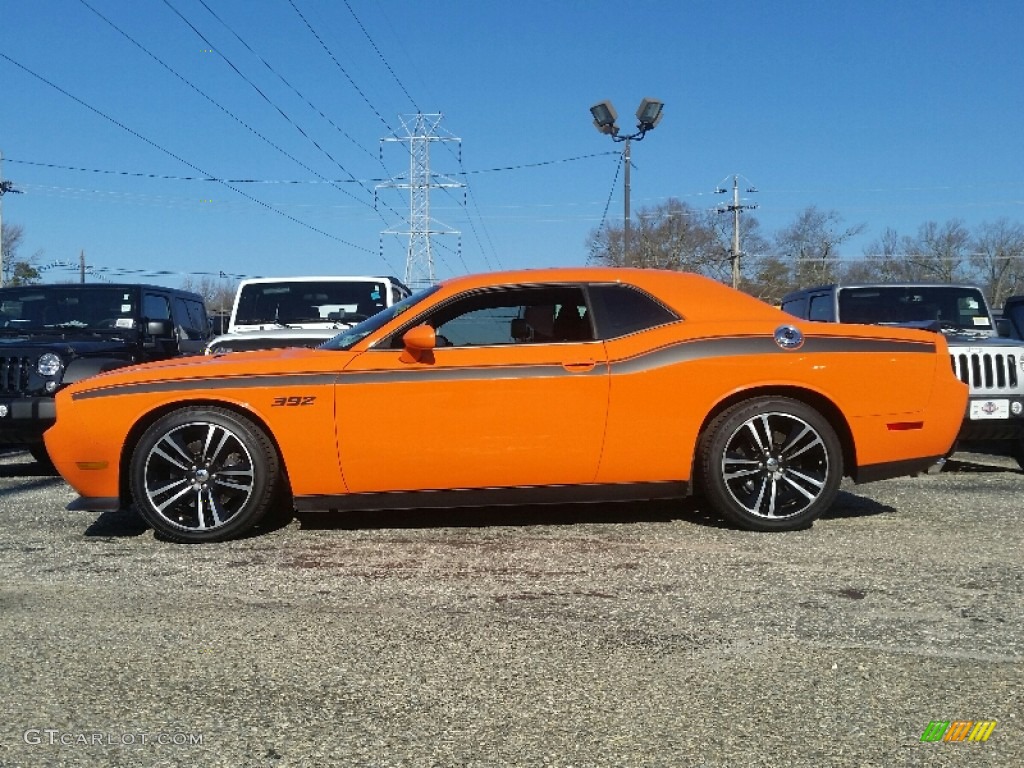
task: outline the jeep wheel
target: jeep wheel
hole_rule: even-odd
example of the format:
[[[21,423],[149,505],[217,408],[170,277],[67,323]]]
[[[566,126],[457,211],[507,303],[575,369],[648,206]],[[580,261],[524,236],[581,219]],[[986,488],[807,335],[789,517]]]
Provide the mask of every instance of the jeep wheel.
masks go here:
[[[280,464],[276,451],[264,431],[248,419],[232,411],[214,407],[188,407],[167,414],[146,430],[132,454],[130,471],[132,494],[138,511],[158,533],[171,540],[187,543],[219,541],[234,537],[255,527],[269,510],[280,484]]]
[[[27,449],[30,454],[43,470],[50,471],[55,469],[54,465],[44,444],[30,445]]]
[[[715,418],[701,439],[698,457],[703,492],[710,504],[725,518],[746,530],[781,531],[806,528],[832,503],[838,491],[842,475],[841,447],[834,430],[821,414],[801,402],[785,398],[765,397],[737,404]]]
[[[1024,438],[1018,438],[1014,443],[1012,450],[1012,454],[1021,470],[1024,470]]]

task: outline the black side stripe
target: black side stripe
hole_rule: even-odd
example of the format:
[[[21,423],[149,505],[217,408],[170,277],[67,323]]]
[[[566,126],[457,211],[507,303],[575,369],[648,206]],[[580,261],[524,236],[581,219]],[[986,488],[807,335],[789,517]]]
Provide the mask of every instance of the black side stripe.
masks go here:
[[[430,381],[487,380],[592,376],[607,374],[626,375],[648,371],[685,362],[721,357],[734,357],[769,354],[832,353],[935,353],[934,343],[858,338],[810,338],[798,350],[783,350],[769,337],[735,337],[684,341],[621,360],[597,363],[591,371],[570,372],[561,363],[447,368],[421,368],[401,370],[287,374],[221,377],[123,384],[75,393],[72,399],[81,400],[122,395],[207,390],[298,387],[392,383],[397,384]]]
[[[325,386],[335,384],[337,373],[325,373],[301,374],[269,375],[225,377],[215,377],[196,379],[121,384],[76,393],[72,396],[72,400],[80,400],[122,395],[147,394],[165,392],[183,392],[195,390],[207,390],[297,386]]]
[[[774,354],[870,353],[935,353],[935,343],[859,338],[810,338],[798,349],[788,350],[780,348],[771,337],[759,336],[689,340],[677,343],[630,358],[611,362],[612,374],[633,374],[685,362],[720,357],[735,357],[755,355]]]

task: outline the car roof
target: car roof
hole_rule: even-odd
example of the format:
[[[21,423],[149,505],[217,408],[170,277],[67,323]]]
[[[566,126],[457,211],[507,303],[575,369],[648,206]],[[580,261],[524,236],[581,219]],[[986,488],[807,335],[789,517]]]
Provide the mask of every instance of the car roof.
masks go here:
[[[588,266],[584,267],[559,267],[483,273],[451,278],[439,283],[446,293],[507,285],[549,284],[556,283],[624,283],[646,290],[686,317],[710,321],[735,319],[739,310],[745,318],[762,317],[777,317],[781,311],[758,299],[715,280],[695,273],[655,269]],[[696,303],[693,299],[695,295],[701,299]]]
[[[182,289],[143,283],[109,283],[105,282],[99,283],[35,283],[17,286],[4,286],[1,290],[18,289],[23,290],[55,288],[74,291],[99,288],[120,290],[133,289],[141,289],[202,299],[201,295],[195,292]]]

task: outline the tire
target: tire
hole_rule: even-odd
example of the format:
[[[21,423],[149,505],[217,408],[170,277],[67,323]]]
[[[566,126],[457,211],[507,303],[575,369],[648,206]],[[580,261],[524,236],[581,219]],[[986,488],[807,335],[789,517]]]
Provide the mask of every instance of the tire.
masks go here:
[[[27,447],[28,451],[35,461],[39,464],[41,468],[47,471],[51,471],[55,469],[54,465],[50,457],[44,444],[34,444]]]
[[[1011,453],[1017,462],[1020,469],[1024,471],[1024,438],[1018,438],[1014,443]]]
[[[271,508],[281,486],[280,462],[275,449],[265,432],[246,417],[226,409],[214,407],[186,407],[165,415],[148,428],[135,448],[130,461],[131,490],[136,507],[145,520],[164,538],[183,543],[223,541],[247,532],[257,526]]]
[[[716,417],[701,438],[698,456],[700,490],[717,513],[740,528],[758,531],[786,531],[806,528],[834,502],[843,476],[842,452],[838,437],[829,423],[819,412],[799,401],[780,397],[762,397],[734,405]]]

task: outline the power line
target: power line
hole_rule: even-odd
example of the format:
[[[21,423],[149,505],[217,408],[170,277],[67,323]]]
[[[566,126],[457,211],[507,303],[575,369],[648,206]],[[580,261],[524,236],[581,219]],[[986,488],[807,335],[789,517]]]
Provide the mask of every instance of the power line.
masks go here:
[[[0,57],[87,109],[161,152],[204,176],[212,176],[201,168],[150,139],[74,95],[0,51]],[[248,200],[307,229],[363,252],[372,253],[371,250],[347,241],[300,220],[250,195],[225,181],[217,180],[222,185]]]
[[[385,58],[380,50],[366,29],[348,1],[344,0],[346,6],[358,26],[386,68],[400,88],[412,104],[417,113],[422,113],[420,107],[399,78],[390,64]]]
[[[203,0],[199,0],[203,7],[223,26],[272,73],[315,112],[356,147],[372,159],[377,160],[378,156],[374,155],[370,150],[364,147],[353,137],[346,132],[339,126],[318,107],[314,104],[282,75],[262,56],[257,52]],[[219,55],[224,55],[217,51]]]
[[[295,4],[294,0],[287,0],[291,6],[324,51],[353,88],[378,118],[385,127],[390,135],[398,138],[394,130],[388,123],[345,69],[340,63],[337,58],[321,37]]]
[[[265,143],[307,171],[325,181],[324,177],[238,116],[232,112],[153,53],[84,0],[78,1],[131,43],[190,88]],[[212,44],[192,25],[182,15],[177,15],[212,49]],[[339,191],[366,205],[370,206],[365,200],[361,200],[346,190],[338,187]],[[245,80],[246,78],[223,56],[221,57]],[[246,80],[262,97],[267,98],[251,81]],[[165,0],[164,1],[173,12],[178,12]],[[286,120],[290,120],[282,111],[278,110]],[[273,104],[268,98],[268,103]]]

